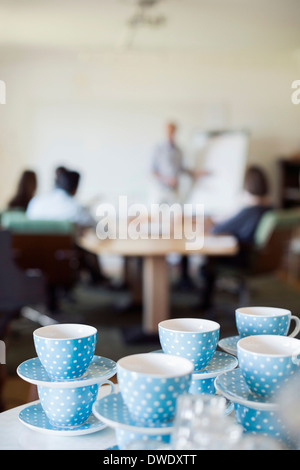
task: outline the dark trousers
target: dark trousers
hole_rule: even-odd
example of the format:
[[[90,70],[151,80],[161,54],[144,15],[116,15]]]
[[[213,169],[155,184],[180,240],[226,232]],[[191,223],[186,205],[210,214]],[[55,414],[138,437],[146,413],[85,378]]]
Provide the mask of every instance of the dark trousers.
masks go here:
[[[105,279],[105,277],[102,272],[101,265],[99,259],[97,255],[89,252],[78,246],[76,248],[79,264],[79,269],[88,272],[92,283],[96,283]]]
[[[204,310],[208,310],[213,306],[213,302],[215,293],[216,283],[221,271],[228,269],[241,270],[245,271],[249,266],[250,262],[249,257],[249,250],[248,249],[244,250],[240,250],[239,254],[233,257],[207,257],[204,263],[200,268],[200,276],[203,282],[203,287],[201,295],[201,306]]]

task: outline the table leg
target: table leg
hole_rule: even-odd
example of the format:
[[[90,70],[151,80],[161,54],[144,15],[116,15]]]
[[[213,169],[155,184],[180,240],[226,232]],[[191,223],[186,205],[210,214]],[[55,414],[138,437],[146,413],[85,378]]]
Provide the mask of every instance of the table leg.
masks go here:
[[[169,318],[169,285],[167,261],[165,256],[147,256],[144,258],[143,271],[143,300],[144,304],[143,317],[143,331],[147,334],[158,334],[158,324],[159,322]]]
[[[125,257],[125,282],[128,286],[130,291],[132,304],[137,305],[142,305],[142,296],[143,298],[142,289],[142,259],[139,257]]]

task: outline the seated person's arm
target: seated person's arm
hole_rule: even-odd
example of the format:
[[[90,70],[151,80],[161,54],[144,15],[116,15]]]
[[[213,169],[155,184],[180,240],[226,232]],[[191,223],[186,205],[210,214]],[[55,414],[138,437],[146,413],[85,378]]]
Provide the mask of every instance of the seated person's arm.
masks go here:
[[[246,222],[245,217],[245,211],[241,210],[239,213],[228,219],[223,222],[220,223],[213,226],[211,232],[214,234],[219,235],[224,234],[231,235],[235,236],[241,230],[245,223]]]

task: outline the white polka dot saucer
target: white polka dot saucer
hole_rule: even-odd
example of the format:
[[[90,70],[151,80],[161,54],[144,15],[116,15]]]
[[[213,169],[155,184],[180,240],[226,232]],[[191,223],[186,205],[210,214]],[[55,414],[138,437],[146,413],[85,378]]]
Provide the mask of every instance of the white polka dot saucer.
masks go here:
[[[116,371],[116,363],[109,359],[97,356],[94,356],[90,366],[82,377],[63,381],[56,381],[51,379],[38,358],[34,358],[26,361],[19,365],[17,372],[22,379],[32,384],[37,386],[40,401],[35,405],[31,405],[22,410],[19,415],[20,421],[28,427],[40,432],[69,436],[85,434],[99,431],[106,426],[92,415],[92,405],[102,391],[101,385],[106,383],[110,385],[110,391],[113,391],[114,386],[108,379],[115,375]]]
[[[173,427],[173,421],[150,423],[146,426],[137,421],[131,416],[127,407],[123,400],[121,393],[117,392],[118,393],[113,393],[103,398],[96,401],[93,406],[93,413],[97,418],[112,428],[121,428],[121,429],[137,433],[157,434],[158,432],[161,434],[170,434]]]
[[[96,418],[93,414],[90,415],[86,422],[79,426],[72,428],[55,426],[51,424],[44,411],[41,404],[38,402],[24,408],[19,414],[19,420],[27,427],[32,430],[45,434],[59,436],[64,436],[68,437],[84,435],[94,433],[106,428],[107,426]]]
[[[237,356],[237,345],[238,341],[242,338],[239,336],[231,336],[233,337],[229,337],[221,339],[218,344],[219,347],[226,352],[234,356]]]
[[[151,449],[164,448],[162,446],[169,444],[173,430],[173,421],[150,423],[146,426],[132,418],[126,405],[123,400],[120,392],[116,392],[96,401],[93,406],[93,413],[97,418],[115,431],[119,451],[120,450],[128,450],[131,445],[135,445],[140,442],[143,449],[150,447]]]
[[[215,386],[219,393],[229,400],[234,404],[234,411],[237,422],[243,427],[245,432],[257,435],[274,438],[282,442],[284,445],[289,447],[292,443],[289,435],[289,431],[285,425],[283,417],[280,412],[279,405],[275,400],[259,397],[253,394],[248,387],[240,369],[238,368],[217,377],[215,381]]]
[[[216,351],[208,365],[200,371],[193,372],[193,378],[198,379],[202,378],[204,379],[213,378],[237,367],[238,363],[237,358],[229,354],[218,351]],[[158,350],[154,352],[164,354],[163,350]]]
[[[87,386],[104,382],[116,374],[116,363],[110,359],[99,356],[94,356],[88,369],[84,375],[77,379],[72,379],[63,381],[55,381],[51,379],[46,371],[37,357],[26,361],[19,365],[17,369],[18,375],[24,380],[32,384],[39,386],[55,388],[73,388],[78,385]]]
[[[259,397],[253,394],[250,390],[241,372],[240,368],[238,368],[220,375],[216,378],[215,382],[215,386],[218,392],[226,398],[231,401],[243,405],[250,407],[254,407],[260,410],[272,410],[276,409],[277,405],[271,399]]]

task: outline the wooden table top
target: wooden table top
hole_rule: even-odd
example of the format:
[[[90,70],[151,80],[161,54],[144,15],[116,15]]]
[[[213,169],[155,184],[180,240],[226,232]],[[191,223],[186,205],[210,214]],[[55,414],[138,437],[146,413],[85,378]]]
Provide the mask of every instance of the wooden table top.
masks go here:
[[[139,256],[143,257],[150,256],[165,256],[172,253],[176,253],[182,255],[188,255],[199,254],[213,256],[233,256],[238,253],[239,248],[237,240],[233,237],[224,235],[219,236],[213,235],[205,235],[203,242],[195,249],[188,249],[186,244],[190,241],[186,239],[165,239],[161,238],[155,239],[150,238],[133,240],[129,238],[125,239],[112,239],[100,240],[97,236],[95,230],[89,230],[76,241],[81,247],[90,252],[98,255],[105,254],[128,256]]]

